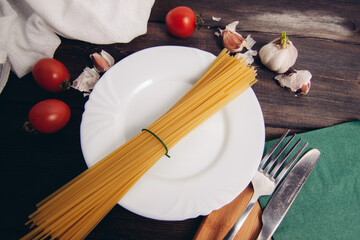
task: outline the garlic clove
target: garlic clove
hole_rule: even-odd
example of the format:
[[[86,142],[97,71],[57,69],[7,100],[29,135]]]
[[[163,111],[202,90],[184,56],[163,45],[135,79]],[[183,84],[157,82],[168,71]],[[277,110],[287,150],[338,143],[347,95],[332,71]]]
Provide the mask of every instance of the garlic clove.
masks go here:
[[[246,63],[249,65],[253,63],[254,61],[254,56],[256,56],[258,52],[255,50],[250,49],[255,45],[256,41],[249,34],[246,38],[243,38],[240,34],[236,32],[236,27],[239,22],[240,21],[235,21],[225,26],[227,27],[223,30],[220,29],[220,33],[216,32],[215,33],[216,36],[220,36],[220,34],[223,38],[223,43],[224,47],[228,49],[230,52],[237,53],[238,57],[242,57],[246,59]],[[240,53],[246,47],[247,51],[243,53]]]
[[[275,77],[275,79],[279,82],[282,87],[286,87],[290,88],[292,92],[297,92],[302,95],[306,95],[309,91],[311,86],[311,82],[312,74],[307,70],[295,70],[295,72],[288,75],[282,74]]]
[[[90,55],[90,57],[93,63],[95,69],[99,72],[104,72],[114,65],[115,61],[113,57],[108,53],[105,51],[103,50],[99,53],[94,53]]]
[[[246,43],[245,39],[240,36],[239,34],[229,31],[225,30],[224,32],[223,30],[223,43],[224,45],[229,51],[234,52],[238,52],[242,51],[242,50],[246,44]]]
[[[244,47],[245,47],[247,43],[246,39],[242,37],[239,33],[236,32],[236,27],[239,22],[240,21],[235,21],[226,26],[226,28],[224,30],[220,30],[221,35],[223,38],[223,43],[224,47],[228,49],[230,52],[234,52],[234,53],[242,51]]]
[[[115,61],[113,57],[107,52],[103,50],[100,52],[100,54],[109,64],[111,68],[115,63]]]
[[[107,71],[110,67],[109,63],[98,53],[94,53],[90,55],[90,57],[93,62],[93,64],[95,68],[98,72],[103,72]]]

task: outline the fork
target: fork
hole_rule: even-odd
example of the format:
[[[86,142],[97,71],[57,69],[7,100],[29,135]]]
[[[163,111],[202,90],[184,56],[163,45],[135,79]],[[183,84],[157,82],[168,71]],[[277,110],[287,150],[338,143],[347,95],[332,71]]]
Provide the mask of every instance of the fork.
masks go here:
[[[296,135],[295,133],[278,152],[274,156],[270,161],[270,158],[291,130],[287,130],[275,144],[266,154],[261,161],[257,171],[251,182],[253,186],[254,191],[253,195],[244,211],[230,230],[227,234],[223,240],[232,240],[240,229],[243,224],[253,208],[257,201],[261,196],[270,195],[273,193],[277,186],[286,175],[295,162],[307,145],[309,143],[305,143],[298,151],[288,162],[281,170],[281,168],[292,153],[299,144],[302,139],[300,138],[280,160],[279,159],[294,139]]]

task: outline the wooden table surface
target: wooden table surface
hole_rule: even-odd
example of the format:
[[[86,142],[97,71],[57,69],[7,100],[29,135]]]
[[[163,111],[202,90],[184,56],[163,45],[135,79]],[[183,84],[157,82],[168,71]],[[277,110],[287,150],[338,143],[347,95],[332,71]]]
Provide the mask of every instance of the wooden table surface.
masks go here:
[[[217,55],[223,47],[221,40],[214,34],[217,30],[236,20],[241,21],[237,29],[243,36],[250,34],[257,42],[254,48],[258,50],[265,44],[278,36],[285,29],[300,53],[294,68],[300,70],[309,70],[313,75],[311,88],[308,95],[298,96],[287,89],[283,88],[273,79],[276,74],[266,69],[257,56],[254,64],[257,68],[259,82],[253,86],[262,108],[266,127],[266,139],[269,140],[280,136],[284,129],[290,128],[292,132],[304,132],[355,120],[360,120],[360,37],[359,33],[360,19],[360,2],[355,0],[283,1],[237,1],[233,0],[213,1],[172,1],[155,1],[149,21],[147,34],[139,37],[130,42],[108,45],[96,45],[74,40],[63,39],[54,56],[68,67],[72,81],[81,73],[85,66],[91,66],[89,54],[105,49],[118,61],[132,53],[149,47],[165,45],[174,45],[195,47]],[[0,148],[1,210],[0,239],[17,239],[29,231],[24,225],[27,220],[27,215],[34,211],[36,203],[86,169],[85,162],[81,151],[79,129],[85,102],[89,99],[73,89],[59,93],[49,93],[37,86],[30,73],[19,80],[12,72],[8,82],[0,96]],[[117,205],[93,231],[87,239],[173,239],[192,239],[204,219],[203,216],[182,221],[159,221],[141,217]],[[35,103],[48,98],[55,98],[63,100],[71,107],[72,115],[70,121],[65,128],[55,134],[28,134],[22,127],[30,109]],[[187,39],[177,39],[168,34],[164,23],[165,15],[170,9],[180,5],[189,6],[204,17],[205,26]],[[240,239],[255,239],[257,230],[260,226],[255,215],[255,221],[249,228],[250,233]],[[220,22],[213,21],[211,16],[222,17]]]

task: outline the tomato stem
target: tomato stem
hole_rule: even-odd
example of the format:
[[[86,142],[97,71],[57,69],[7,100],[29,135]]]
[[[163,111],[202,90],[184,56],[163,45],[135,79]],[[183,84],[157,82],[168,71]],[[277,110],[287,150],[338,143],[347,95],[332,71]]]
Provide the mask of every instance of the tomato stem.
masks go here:
[[[26,121],[23,126],[23,128],[24,128],[26,132],[31,133],[37,132],[36,131],[34,127],[33,127],[29,121]]]
[[[66,90],[70,89],[71,85],[70,81],[67,77],[65,81],[62,81],[62,82],[59,86],[61,89]]]
[[[196,15],[196,19],[195,26],[196,31],[200,29],[204,24],[204,21],[202,15],[201,17],[201,13],[200,15]]]

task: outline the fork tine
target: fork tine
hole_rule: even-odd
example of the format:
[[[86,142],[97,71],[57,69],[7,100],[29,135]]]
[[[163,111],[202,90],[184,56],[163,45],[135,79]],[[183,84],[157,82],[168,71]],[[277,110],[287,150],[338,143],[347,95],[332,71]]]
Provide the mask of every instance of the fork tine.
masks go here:
[[[302,140],[302,138],[300,138],[292,147],[286,154],[276,165],[272,170],[270,174],[270,177],[274,177],[278,171],[286,161],[291,154],[299,144]]]
[[[290,129],[288,129],[281,137],[270,149],[263,158],[260,163],[259,169],[263,167],[265,163],[269,160],[270,157],[281,143],[290,131]]]
[[[280,150],[275,156],[268,164],[265,168],[264,171],[266,173],[268,173],[271,168],[275,165],[278,159],[281,155],[286,149],[293,140],[295,138],[296,134],[294,134],[288,141]]]
[[[293,157],[285,166],[278,175],[275,180],[275,184],[278,184],[287,173],[289,169],[293,166],[297,159],[306,147],[307,147],[308,143],[309,142],[306,142]]]

